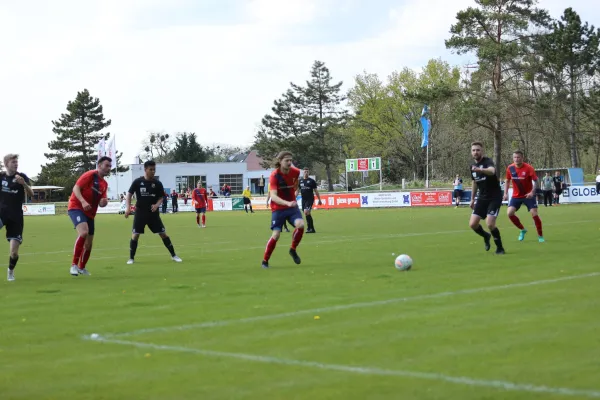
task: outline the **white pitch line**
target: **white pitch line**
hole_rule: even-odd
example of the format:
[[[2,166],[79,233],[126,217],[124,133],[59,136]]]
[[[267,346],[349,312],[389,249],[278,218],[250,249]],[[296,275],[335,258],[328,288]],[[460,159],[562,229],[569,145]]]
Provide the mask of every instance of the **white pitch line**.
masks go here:
[[[350,242],[367,241],[375,239],[380,239],[425,236],[464,233],[469,232],[469,230],[457,230],[455,231],[447,231],[399,234],[382,234],[378,235],[350,236],[345,238],[328,240],[319,240],[315,242],[317,245]],[[262,244],[260,246],[244,247],[208,249],[201,248],[200,254],[242,251],[264,249],[266,245]],[[91,260],[125,259],[129,256],[114,256],[94,257],[92,256]],[[143,253],[137,255],[139,256],[149,256],[164,255],[169,254],[165,251],[158,253]],[[53,261],[45,261],[43,265],[52,264],[65,264],[64,260],[57,260]],[[26,265],[39,264],[39,262],[20,262],[19,265]],[[175,245],[176,248],[183,247],[197,247],[197,245]],[[108,249],[94,249],[94,253],[99,253]],[[162,246],[145,246],[145,248],[156,247],[164,247]],[[29,255],[42,254],[47,253],[29,253]],[[124,254],[128,254],[126,249],[122,249]],[[212,245],[217,243],[207,243],[208,246]]]
[[[325,243],[336,243],[366,240],[381,238],[393,238],[412,237],[447,234],[464,233],[471,232],[470,228],[469,229],[453,230],[434,232],[404,233],[390,234],[361,235],[347,236],[333,236],[337,239],[331,241],[325,240],[316,240],[316,244]],[[202,253],[242,250],[264,249],[264,243],[259,246],[247,247],[237,247],[233,249],[202,249]],[[40,252],[20,253],[21,256],[27,256],[61,254],[65,253],[70,254],[73,252],[72,248],[67,250],[61,250],[46,252]],[[584,220],[586,221],[570,221],[547,224],[543,226],[552,226],[578,224],[591,223],[596,221]],[[125,253],[129,250],[128,248],[114,247],[112,248],[94,248],[94,253],[111,251],[116,250],[121,250]],[[225,242],[209,242],[200,244],[203,246],[208,246],[233,243],[238,243],[234,241],[229,241]],[[142,245],[137,249],[152,248],[162,248],[164,245]],[[198,244],[182,244],[175,247],[198,247]],[[121,257],[107,257],[104,259],[117,258]],[[23,264],[22,261],[19,265]]]
[[[125,337],[158,332],[167,332],[218,327],[226,326],[235,324],[250,323],[260,321],[272,320],[308,314],[371,307],[409,301],[432,299],[447,297],[457,295],[470,294],[493,291],[540,285],[572,280],[600,276],[600,271],[586,274],[568,276],[557,278],[520,283],[516,283],[496,286],[491,286],[421,295],[368,302],[362,302],[318,308],[293,311],[289,312],[237,319],[223,320],[176,326],[151,328],[141,329],[129,332],[110,334],[105,334],[102,336],[106,338],[119,337]]]
[[[386,369],[371,367],[331,364],[312,361],[306,361],[241,353],[225,352],[155,344],[97,337],[85,336],[84,339],[104,343],[133,346],[139,348],[188,353],[206,356],[227,358],[271,364],[312,368],[365,375],[392,376],[445,382],[475,387],[484,387],[517,392],[542,393],[557,395],[576,396],[582,396],[590,398],[600,398],[600,391],[547,386],[496,380],[490,380],[459,376],[453,376],[437,373]]]

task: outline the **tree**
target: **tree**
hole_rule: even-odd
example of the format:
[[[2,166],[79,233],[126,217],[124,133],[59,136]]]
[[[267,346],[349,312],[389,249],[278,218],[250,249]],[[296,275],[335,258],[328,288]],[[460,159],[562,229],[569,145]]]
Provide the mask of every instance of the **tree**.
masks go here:
[[[271,159],[281,150],[290,150],[294,155],[294,161],[297,165],[311,167],[316,163],[322,163],[325,167],[328,182],[329,190],[333,190],[332,166],[340,161],[343,136],[340,132],[348,117],[347,111],[342,107],[342,103],[345,99],[341,92],[342,81],[332,85],[332,78],[328,69],[322,61],[315,61],[311,69],[311,79],[303,86],[291,83],[291,88],[284,93],[281,98],[275,101],[271,110],[273,114],[268,114],[262,119],[261,126],[256,134],[254,146],[265,160]]]
[[[292,87],[300,99],[302,122],[309,138],[309,153],[314,160],[324,165],[330,191],[333,191],[332,168],[333,164],[341,162],[339,150],[342,142],[342,137],[339,133],[340,129],[345,125],[349,117],[347,112],[341,105],[347,98],[341,94],[342,81],[332,85],[332,78],[328,69],[322,61],[315,61],[311,70],[311,80],[307,81],[305,87],[292,84]]]
[[[578,124],[577,117],[579,89],[582,77],[587,76],[593,76],[595,72],[600,66],[600,29],[596,30],[593,26],[589,26],[587,22],[582,24],[580,16],[571,8],[567,8],[564,12],[559,21],[553,21],[552,26],[552,31],[540,37],[539,44],[541,52],[544,78],[554,87],[559,88],[567,87],[568,97],[565,102],[569,104],[568,122],[569,126],[569,142],[572,167],[578,167],[580,163],[578,158],[577,145]]]
[[[186,162],[193,163],[206,162],[209,155],[207,151],[197,142],[197,138],[195,133],[190,133],[184,132],[177,135],[175,144],[172,153],[172,162]]]
[[[207,162],[230,162],[236,159],[235,156],[239,154],[247,154],[251,149],[247,146],[218,145],[214,145],[211,147],[206,148],[207,156]]]
[[[160,132],[150,132],[143,143],[143,149],[144,153],[141,158],[144,160],[153,160],[159,163],[164,163],[171,162],[173,157],[173,144],[169,134]]]
[[[52,121],[53,131],[58,137],[49,143],[49,149],[55,152],[45,153],[46,158],[53,162],[59,159],[67,165],[72,172],[81,172],[95,168],[97,145],[101,139],[109,139],[110,133],[101,132],[111,125],[111,120],[105,120],[103,113],[103,108],[98,98],[93,98],[86,88],[82,92],[78,92],[74,101],[69,101],[67,105],[67,113],[63,113],[58,121]]]
[[[75,181],[72,179],[85,171],[95,168],[97,156],[97,145],[101,139],[109,139],[110,133],[102,131],[111,125],[111,120],[106,120],[103,113],[103,108],[98,98],[93,98],[86,88],[82,92],[78,92],[75,100],[67,102],[67,113],[63,113],[58,120],[52,121],[53,131],[57,138],[49,143],[50,153],[43,154],[50,161],[43,166],[38,178],[38,184],[54,184],[65,187],[65,192],[69,193]],[[119,171],[125,171],[128,167],[119,167]],[[117,160],[121,158],[122,153],[117,155]]]
[[[273,102],[272,113],[264,116],[255,138],[254,147],[261,155],[264,161],[263,167],[268,168],[270,163],[280,151],[285,150],[291,151],[294,156],[294,160],[295,164],[310,166],[314,161],[310,152],[309,137],[303,119],[301,99],[297,95],[292,89],[288,89],[281,97]]]
[[[494,140],[494,157],[499,165],[502,157],[501,147],[504,118],[501,108],[495,110],[493,105],[499,105],[506,93],[506,84],[520,69],[519,62],[526,53],[531,42],[530,28],[547,26],[549,17],[546,11],[535,8],[538,0],[474,0],[478,7],[471,7],[457,13],[457,23],[451,26],[451,38],[445,41],[446,47],[455,50],[460,54],[475,52],[478,58],[478,67],[482,77],[486,77],[490,85],[482,85],[478,94],[469,98],[472,108],[485,107],[485,103],[490,103],[485,114],[473,115],[473,122],[491,132]],[[496,172],[500,173],[501,167]]]

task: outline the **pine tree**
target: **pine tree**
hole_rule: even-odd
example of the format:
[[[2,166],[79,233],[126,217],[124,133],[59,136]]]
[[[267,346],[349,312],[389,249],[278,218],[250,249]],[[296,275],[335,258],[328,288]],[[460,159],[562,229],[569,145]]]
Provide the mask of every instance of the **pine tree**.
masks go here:
[[[63,113],[58,121],[51,121],[54,127],[53,132],[57,135],[56,139],[49,143],[49,149],[55,152],[45,154],[46,158],[50,160],[50,164],[60,159],[62,163],[67,162],[70,172],[74,173],[81,172],[95,168],[97,150],[96,146],[101,139],[109,139],[110,133],[101,132],[111,125],[111,120],[105,120],[103,113],[103,108],[98,98],[93,98],[86,88],[82,92],[78,92],[74,101],[69,101],[67,105],[67,113]]]
[[[578,123],[577,118],[579,90],[579,85],[583,76],[592,76],[600,66],[600,31],[587,23],[583,24],[579,15],[571,8],[567,8],[559,20],[552,23],[552,32],[540,37],[539,44],[541,52],[543,71],[543,75],[552,87],[563,88],[569,96],[565,99],[569,106],[569,140],[571,161],[572,167],[578,167],[580,163],[578,155]]]
[[[477,102],[470,105],[471,109],[487,108],[488,112],[483,115],[473,115],[473,122],[490,130],[494,140],[494,157],[497,163],[501,163],[501,144],[504,121],[508,116],[502,109],[502,103],[507,95],[506,84],[519,69],[519,62],[527,52],[531,37],[529,29],[534,26],[547,26],[549,19],[547,12],[536,8],[537,0],[474,0],[478,7],[471,7],[457,13],[457,22],[451,28],[452,37],[445,42],[447,48],[454,49],[460,54],[475,52],[478,58],[478,65],[480,76],[485,76],[489,85],[482,87],[475,97],[469,96],[469,103]],[[502,168],[497,168],[498,174]]]
[[[311,70],[311,80],[307,81],[305,87],[292,84],[292,87],[296,92],[301,100],[304,129],[309,135],[309,151],[311,158],[325,166],[329,190],[333,192],[332,165],[342,161],[340,152],[341,140],[340,130],[346,123],[348,119],[348,113],[341,105],[347,98],[341,94],[342,81],[332,84],[332,78],[328,69],[322,61],[315,61]]]

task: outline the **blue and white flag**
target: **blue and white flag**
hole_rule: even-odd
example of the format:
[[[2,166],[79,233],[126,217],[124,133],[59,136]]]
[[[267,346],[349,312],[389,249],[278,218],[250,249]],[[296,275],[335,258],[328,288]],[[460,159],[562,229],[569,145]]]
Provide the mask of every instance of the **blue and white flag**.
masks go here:
[[[431,122],[428,117],[429,111],[428,106],[424,105],[420,119],[423,131],[423,134],[421,148],[426,147],[428,146],[429,138],[429,133],[431,125]]]

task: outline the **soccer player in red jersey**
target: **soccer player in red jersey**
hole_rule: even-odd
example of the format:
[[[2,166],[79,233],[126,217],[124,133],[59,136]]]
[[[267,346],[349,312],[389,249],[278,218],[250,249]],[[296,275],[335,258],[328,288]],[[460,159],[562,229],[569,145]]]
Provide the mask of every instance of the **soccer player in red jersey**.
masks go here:
[[[204,228],[206,227],[206,211],[208,199],[208,195],[206,189],[202,187],[201,180],[197,184],[197,188],[195,188],[192,194],[192,198],[194,202],[194,206],[196,211],[196,221],[198,226]],[[202,223],[200,226],[200,217]]]
[[[280,236],[282,227],[286,220],[290,222],[295,228],[292,237],[292,242],[289,253],[296,264],[300,264],[301,260],[296,251],[304,233],[304,220],[297,203],[295,195],[299,184],[300,170],[292,165],[292,153],[288,151],[282,151],[277,155],[274,167],[277,169],[271,173],[269,181],[269,190],[271,201],[271,208],[272,212],[271,225],[272,234],[267,244],[262,263],[262,268],[269,268],[268,262],[275,248]]]
[[[506,182],[505,186],[504,201],[508,200],[508,194],[511,181],[513,182],[513,193],[509,203],[508,212],[508,217],[517,228],[521,230],[518,240],[523,241],[527,231],[515,214],[522,204],[526,205],[533,218],[537,230],[539,242],[544,242],[542,227],[542,222],[538,214],[538,207],[536,199],[536,187],[537,177],[534,168],[529,164],[523,162],[523,152],[518,150],[513,153],[513,159],[514,163],[508,166],[506,172]]]
[[[77,230],[78,236],[75,242],[73,258],[70,273],[73,276],[84,275],[90,275],[89,271],[85,268],[90,257],[91,253],[95,229],[95,224],[94,220],[99,206],[104,208],[108,203],[107,194],[108,184],[104,178],[109,174],[112,166],[112,159],[108,157],[102,157],[98,160],[97,169],[86,172],[80,176],[75,185],[68,204],[68,214]]]

